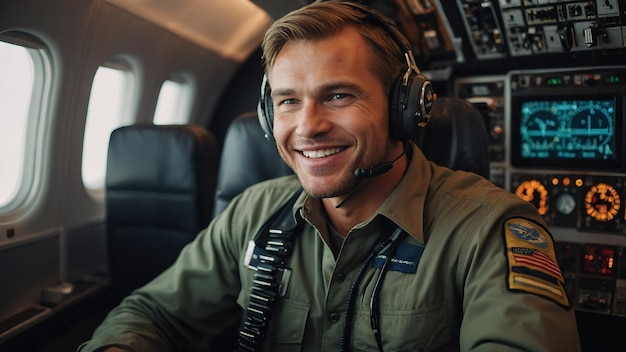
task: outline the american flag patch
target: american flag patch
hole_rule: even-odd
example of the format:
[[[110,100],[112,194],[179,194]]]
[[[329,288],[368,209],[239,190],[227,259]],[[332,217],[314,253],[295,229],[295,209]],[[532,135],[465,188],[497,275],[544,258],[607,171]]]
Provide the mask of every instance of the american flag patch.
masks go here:
[[[532,293],[555,301],[566,308],[571,307],[564,286],[565,281],[557,262],[553,240],[545,228],[529,220],[517,218],[508,220],[505,224],[503,232],[508,262],[508,272],[507,285],[510,290]]]
[[[559,280],[564,281],[564,279],[561,273],[560,268],[554,260],[547,255],[533,248],[513,247],[511,250],[516,264],[522,265],[548,272],[552,276]]]

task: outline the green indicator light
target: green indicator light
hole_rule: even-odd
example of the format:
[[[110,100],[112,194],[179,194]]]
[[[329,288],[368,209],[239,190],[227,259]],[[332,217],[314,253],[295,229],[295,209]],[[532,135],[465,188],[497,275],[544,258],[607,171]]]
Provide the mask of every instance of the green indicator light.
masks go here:
[[[563,82],[561,78],[560,77],[558,78],[551,78],[547,80],[547,83],[549,86],[562,85]]]
[[[608,75],[606,79],[607,83],[621,83],[621,77],[617,75]]]

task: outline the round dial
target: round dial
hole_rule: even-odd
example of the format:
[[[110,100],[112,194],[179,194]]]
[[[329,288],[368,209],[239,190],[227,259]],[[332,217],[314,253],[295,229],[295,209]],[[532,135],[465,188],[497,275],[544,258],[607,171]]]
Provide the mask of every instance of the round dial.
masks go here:
[[[614,153],[611,146],[607,145],[611,140],[613,133],[613,127],[612,114],[608,108],[599,104],[590,102],[589,104],[578,105],[579,109],[572,118],[570,127],[572,139],[577,142],[578,146],[583,150],[596,151],[602,154],[610,154]]]
[[[584,201],[586,214],[599,222],[605,222],[613,220],[619,212],[621,206],[621,202],[619,194],[613,186],[605,183],[599,183],[592,186],[585,195]]]
[[[562,214],[567,215],[571,214],[574,210],[576,206],[576,201],[573,195],[570,193],[565,192],[558,195],[555,201],[555,205],[557,210]]]
[[[524,181],[515,189],[515,194],[521,198],[533,204],[537,209],[540,215],[546,215],[548,208],[548,192],[541,182],[533,179]]]
[[[527,106],[528,111],[535,111],[528,115],[524,114],[521,123],[521,135],[523,139],[523,150],[548,150],[553,149],[552,145],[558,142],[559,124],[558,117],[550,110],[550,106],[543,102],[537,102],[528,104],[533,106]]]

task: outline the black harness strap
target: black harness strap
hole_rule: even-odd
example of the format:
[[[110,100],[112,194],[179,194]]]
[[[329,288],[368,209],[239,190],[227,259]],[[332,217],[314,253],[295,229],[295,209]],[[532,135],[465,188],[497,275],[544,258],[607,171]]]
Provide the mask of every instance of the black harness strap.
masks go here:
[[[292,212],[293,206],[303,190],[300,189],[264,224],[254,237],[254,247],[263,249],[259,255],[251,291],[249,304],[244,312],[244,316],[239,332],[238,342],[240,351],[258,351],[264,342],[272,315],[272,305],[278,295],[279,297],[281,279],[286,270],[286,260],[291,254],[295,235],[299,233],[304,222],[298,213],[294,219]]]

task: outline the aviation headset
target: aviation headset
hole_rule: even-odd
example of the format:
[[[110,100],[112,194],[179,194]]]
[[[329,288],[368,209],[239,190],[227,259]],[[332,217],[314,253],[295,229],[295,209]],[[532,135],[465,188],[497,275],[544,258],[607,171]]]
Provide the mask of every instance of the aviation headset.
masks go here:
[[[389,20],[376,13],[376,11],[355,3],[341,2],[341,4],[348,6],[366,15],[369,20],[383,28],[403,52],[407,65],[407,70],[395,79],[390,90],[389,103],[389,126],[391,137],[404,142],[415,140],[419,127],[425,127],[431,117],[433,103],[435,99],[435,94],[431,82],[421,74],[415,62],[410,43]],[[264,75],[261,87],[261,95],[257,107],[259,121],[267,139],[274,141],[273,132],[273,124],[274,116],[273,107],[267,75]]]

